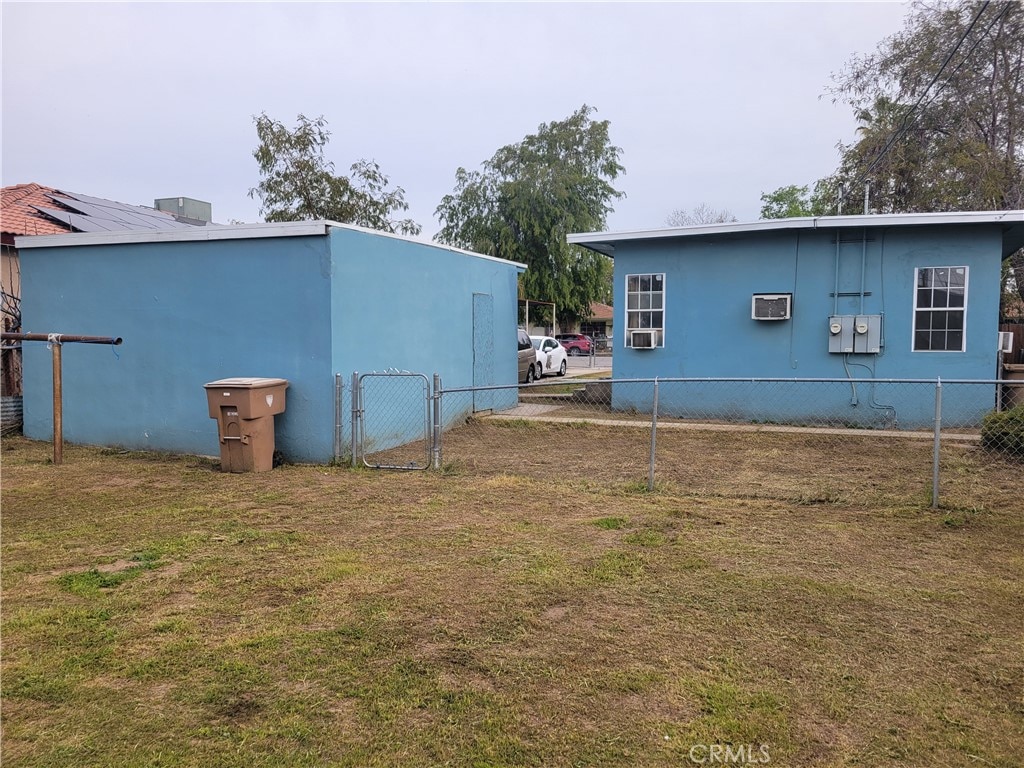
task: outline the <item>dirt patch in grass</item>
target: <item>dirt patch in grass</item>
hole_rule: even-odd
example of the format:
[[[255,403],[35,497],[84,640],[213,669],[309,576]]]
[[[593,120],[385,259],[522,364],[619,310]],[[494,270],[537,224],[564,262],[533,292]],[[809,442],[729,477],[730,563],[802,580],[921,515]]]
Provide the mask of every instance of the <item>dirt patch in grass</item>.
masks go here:
[[[1024,514],[1008,487],[1020,479],[970,449],[944,455],[949,496],[971,500],[932,511],[915,480],[930,455],[853,441],[828,457],[815,442],[786,444],[761,438],[662,436],[656,492],[645,491],[647,434],[578,426],[500,427],[489,424],[445,435],[446,472],[407,473],[292,465],[259,475],[224,475],[194,457],[123,455],[69,445],[61,468],[46,463],[48,446],[23,440],[4,443],[2,504],[4,759],[12,765],[687,765],[694,744],[764,745],[776,765],[1017,765],[1024,740]],[[773,469],[777,450],[788,453],[789,469]]]

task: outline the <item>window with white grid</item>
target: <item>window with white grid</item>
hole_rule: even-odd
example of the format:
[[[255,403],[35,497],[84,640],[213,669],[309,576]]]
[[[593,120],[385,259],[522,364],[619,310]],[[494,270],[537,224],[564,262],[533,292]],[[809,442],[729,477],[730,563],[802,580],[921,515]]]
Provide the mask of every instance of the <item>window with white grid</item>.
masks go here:
[[[625,347],[641,346],[633,343],[634,331],[652,333],[650,346],[664,347],[664,339],[665,273],[650,273],[626,275],[626,302]]]
[[[915,270],[915,292],[913,346],[913,351],[948,351],[961,352],[965,350],[965,343],[968,272],[966,265],[945,267],[923,267]]]

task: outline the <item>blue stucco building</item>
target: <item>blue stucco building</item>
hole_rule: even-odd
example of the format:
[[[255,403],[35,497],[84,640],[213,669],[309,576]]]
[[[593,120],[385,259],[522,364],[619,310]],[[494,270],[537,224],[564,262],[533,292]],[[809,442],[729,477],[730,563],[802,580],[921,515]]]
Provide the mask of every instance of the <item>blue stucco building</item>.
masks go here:
[[[615,379],[670,377],[996,379],[1001,261],[1024,244],[1024,211],[1002,211],[800,218],[629,232],[573,234],[567,240],[614,258],[614,375]],[[682,389],[659,402],[659,412],[797,421],[826,410],[854,424],[873,426],[897,420],[903,427],[928,424],[934,411],[931,398],[904,387],[887,409],[866,408],[843,387],[823,385],[760,401],[727,386]],[[950,417],[962,423],[978,420],[995,398],[975,394],[947,405]],[[613,390],[613,408],[650,411],[650,389],[623,386]]]
[[[327,462],[335,451],[335,374],[344,374],[343,413],[349,406],[349,373],[395,369],[440,374],[447,387],[516,383],[517,281],[523,265],[461,250],[332,222],[318,221],[202,228],[197,230],[91,233],[17,238],[21,256],[23,329],[30,332],[123,337],[123,346],[109,349],[67,343],[63,349],[64,437],[71,442],[212,455],[219,453],[216,424],[208,417],[203,384],[226,377],[281,377],[289,380],[286,412],[276,418],[276,446],[292,461]],[[45,344],[25,344],[24,355],[24,432],[29,437],[46,440],[52,432],[51,363]],[[351,439],[345,420],[342,446]]]

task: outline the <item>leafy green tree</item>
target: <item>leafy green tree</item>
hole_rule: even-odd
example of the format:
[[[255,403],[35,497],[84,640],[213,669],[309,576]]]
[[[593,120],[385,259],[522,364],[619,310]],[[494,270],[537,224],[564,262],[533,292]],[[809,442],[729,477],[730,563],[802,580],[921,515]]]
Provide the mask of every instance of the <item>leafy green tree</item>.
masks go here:
[[[675,227],[693,226],[697,225],[736,222],[736,217],[726,209],[716,210],[706,203],[702,203],[694,207],[691,212],[684,209],[675,209],[666,219],[666,224]]]
[[[799,210],[816,215],[863,212],[864,186],[868,185],[870,211],[879,213],[1017,209],[1024,206],[1024,5],[1018,2],[975,0],[933,3],[914,1],[901,31],[882,41],[874,53],[854,57],[840,73],[833,75],[830,91],[836,101],[846,101],[853,109],[859,124],[856,141],[840,145],[840,162],[835,174],[818,181],[809,200],[803,187],[783,188],[763,198],[762,217],[774,217],[787,210]],[[1019,253],[1007,262],[1012,278],[1010,282],[1024,299],[1024,255]]]
[[[622,150],[609,142],[609,122],[592,120],[593,108],[585,105],[564,120],[540,125],[536,133],[526,136],[521,142],[502,147],[476,171],[457,168],[455,190],[443,198],[435,212],[443,226],[435,239],[445,243],[527,264],[529,268],[520,280],[521,298],[555,302],[560,320],[573,320],[588,316],[590,302],[603,298],[611,265],[606,257],[566,243],[568,233],[602,230],[613,202],[625,196],[611,184],[625,170],[618,160]]]
[[[841,164],[831,183],[846,192],[844,206],[856,211],[865,181],[870,184],[870,208],[879,212],[1019,209],[1024,206],[1024,7],[1018,2],[963,1],[937,4],[915,2],[902,31],[883,41],[874,54],[854,58],[834,80],[833,94],[853,106],[860,124],[858,141],[841,147]],[[1024,255],[1019,252],[1007,261],[1010,278],[1004,285],[1013,285],[1024,300]]]
[[[1024,7],[1020,3],[964,0],[950,3],[913,2],[903,30],[883,41],[874,54],[856,57],[833,79],[832,96],[852,105],[860,123],[858,141],[841,146],[842,161],[835,180],[845,191],[844,210],[858,210],[865,180],[871,184],[871,209],[882,212],[1015,209],[1024,206]]]
[[[762,193],[761,198],[762,207],[760,213],[760,219],[775,219],[812,216],[811,203],[807,186],[788,185],[777,189],[770,193]]]
[[[295,129],[291,130],[263,113],[254,119],[260,144],[253,154],[259,165],[262,178],[258,186],[249,190],[249,197],[259,197],[263,216],[269,222],[324,219],[353,224],[382,231],[413,235],[420,234],[421,227],[410,219],[395,220],[393,212],[409,210],[401,187],[391,188],[389,178],[375,161],[362,159],[350,166],[351,176],[335,175],[333,162],[326,160],[324,153],[330,134],[324,116],[312,119],[300,114]]]
[[[812,192],[808,186],[789,185],[781,187],[770,193],[762,193],[760,219],[771,219],[831,215],[836,214],[836,177],[830,176],[816,182]]]

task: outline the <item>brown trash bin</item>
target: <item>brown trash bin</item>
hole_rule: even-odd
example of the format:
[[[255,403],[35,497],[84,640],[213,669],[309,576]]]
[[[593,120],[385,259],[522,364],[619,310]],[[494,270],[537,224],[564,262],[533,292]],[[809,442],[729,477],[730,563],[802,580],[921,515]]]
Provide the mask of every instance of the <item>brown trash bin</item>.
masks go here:
[[[275,378],[224,378],[205,384],[210,417],[217,420],[222,472],[255,472],[268,471],[273,468],[274,440],[274,415],[284,412],[286,401],[285,392],[289,384],[288,380]]]

